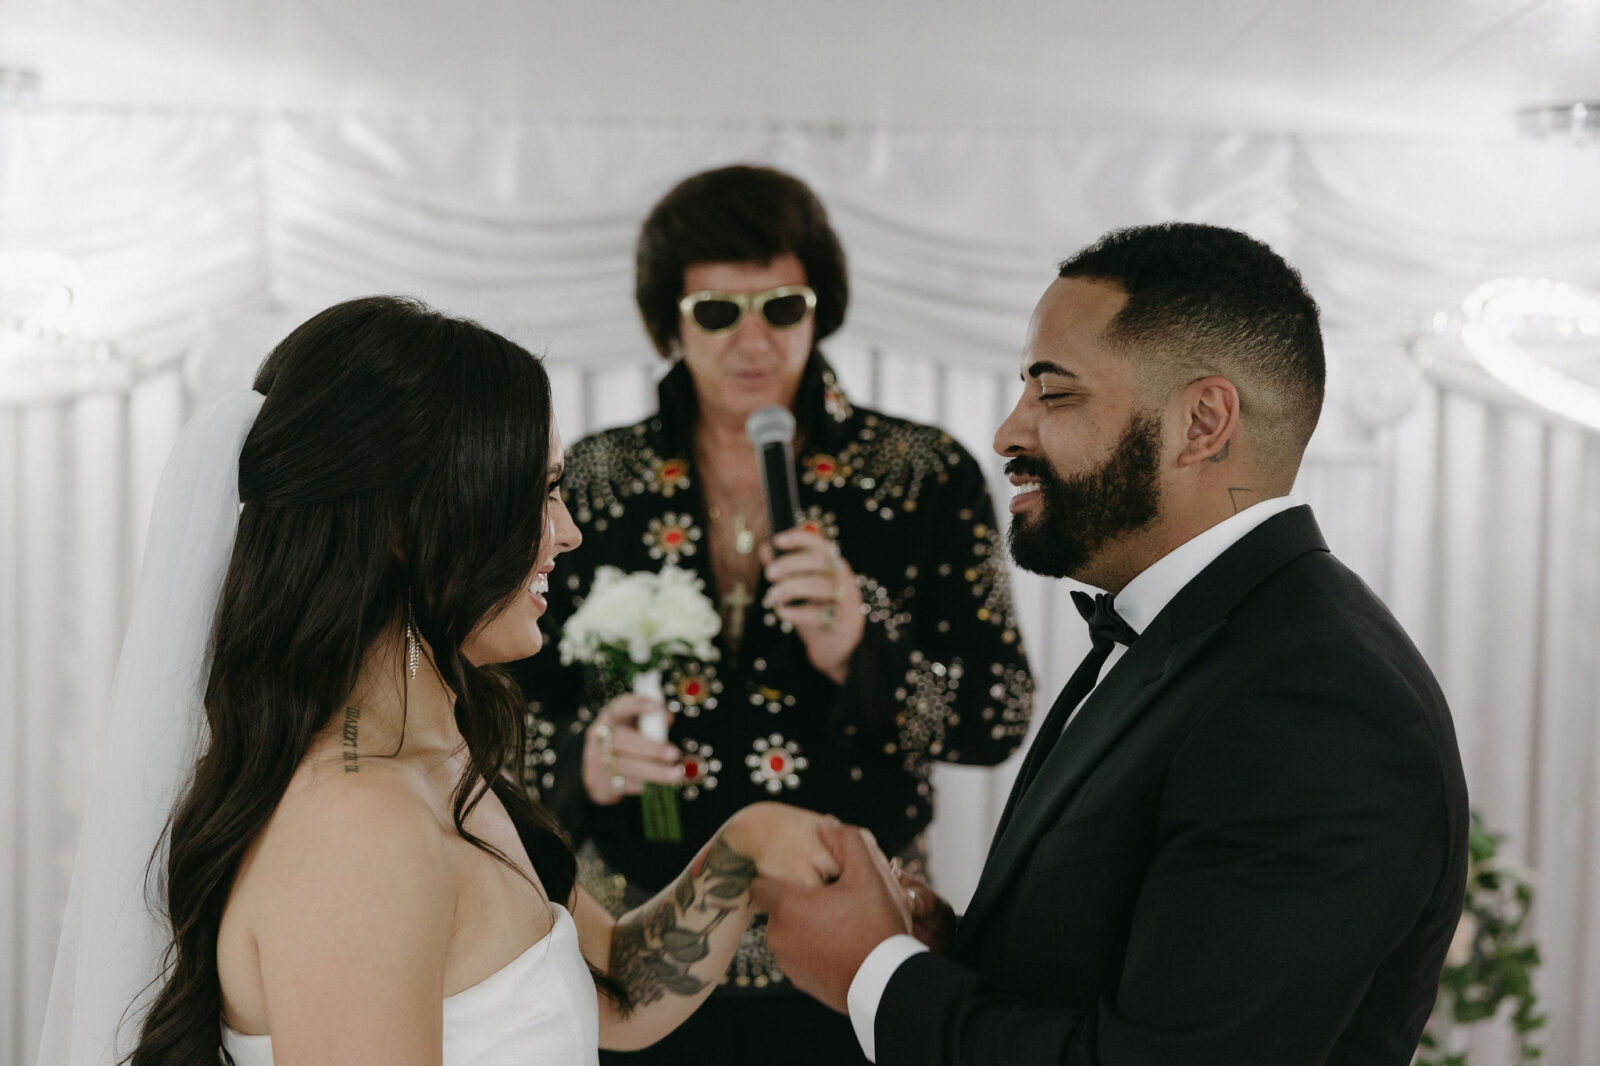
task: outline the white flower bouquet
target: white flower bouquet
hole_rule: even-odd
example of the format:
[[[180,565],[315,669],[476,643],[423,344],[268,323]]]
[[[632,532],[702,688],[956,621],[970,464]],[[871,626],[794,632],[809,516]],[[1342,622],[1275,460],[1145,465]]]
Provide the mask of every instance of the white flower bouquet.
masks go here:
[[[628,573],[610,565],[598,567],[588,596],[565,624],[558,648],[562,664],[581,663],[593,670],[606,685],[630,687],[635,693],[662,700],[661,673],[681,657],[709,661],[719,658],[714,639],[721,629],[721,618],[696,574],[669,564],[657,572],[643,571]],[[641,797],[646,839],[676,841],[681,839],[676,787],[647,784]],[[640,719],[640,732],[662,742],[668,738],[665,712]]]
[[[561,662],[590,664],[622,680],[639,672],[662,669],[681,656],[714,661],[718,653],[713,641],[721,627],[721,619],[697,574],[668,564],[658,572],[641,571],[628,574],[613,566],[598,566],[588,597],[566,622],[559,645]]]

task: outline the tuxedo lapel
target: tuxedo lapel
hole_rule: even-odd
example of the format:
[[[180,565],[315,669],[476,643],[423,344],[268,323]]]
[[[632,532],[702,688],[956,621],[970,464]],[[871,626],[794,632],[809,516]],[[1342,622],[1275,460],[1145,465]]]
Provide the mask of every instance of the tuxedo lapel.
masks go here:
[[[1149,708],[1173,680],[1225,624],[1229,611],[1258,583],[1296,557],[1313,550],[1327,550],[1308,508],[1302,505],[1268,519],[1219,556],[1176,595],[1085,700],[1082,709],[1049,752],[1026,791],[1013,790],[972,901],[956,932],[952,953],[961,956],[1025,864],[1039,836],[1050,827],[1109,750]],[[1034,744],[1051,742],[1041,735]]]
[[[1034,738],[1014,779],[994,837],[991,842],[990,858],[998,846],[1000,839],[1010,822],[1024,790],[1024,786],[1038,776],[1032,771],[1033,762],[1044,757],[1042,748],[1054,742],[1047,738],[1048,725],[1063,709],[1061,705],[1068,695],[1065,687],[1043,720],[1046,724]]]
[[[1154,622],[1089,695],[1075,719],[1055,743],[1028,788],[1010,798],[1000,834],[996,837],[974,896],[958,929],[957,945],[975,935],[1016,874],[1023,868],[1037,838],[1049,827],[1106,753],[1149,707],[1165,686],[1221,627],[1221,622],[1173,644]]]

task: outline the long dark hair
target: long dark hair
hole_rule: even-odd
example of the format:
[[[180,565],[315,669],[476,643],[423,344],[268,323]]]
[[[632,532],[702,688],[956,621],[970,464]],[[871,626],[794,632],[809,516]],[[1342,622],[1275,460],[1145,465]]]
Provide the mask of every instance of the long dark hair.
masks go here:
[[[522,703],[503,673],[468,663],[460,647],[474,627],[519,594],[535,561],[545,520],[551,417],[549,379],[537,358],[494,332],[401,298],[371,297],[333,306],[295,329],[265,360],[254,385],[266,397],[238,461],[241,517],[212,632],[212,662],[203,700],[210,736],[169,824],[164,890],[173,936],[159,993],[145,1017],[132,1066],[216,1063],[222,1005],[216,958],[219,923],[240,861],[270,817],[315,738],[354,686],[368,648],[410,611],[455,702],[455,716],[470,756],[452,797],[455,828],[465,839],[505,859],[465,829],[464,821],[490,787],[508,812],[549,897],[565,901],[575,881],[576,859],[556,823],[501,768],[522,755]]]

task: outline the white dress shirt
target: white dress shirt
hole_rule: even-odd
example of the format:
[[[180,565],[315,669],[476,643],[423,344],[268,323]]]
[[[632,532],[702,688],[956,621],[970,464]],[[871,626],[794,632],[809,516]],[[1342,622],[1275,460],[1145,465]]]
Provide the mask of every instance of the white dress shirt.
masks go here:
[[[1281,496],[1250,506],[1175,548],[1132,579],[1115,598],[1115,610],[1135,632],[1142,633],[1174,596],[1222,553],[1263,522],[1297,503],[1290,496]],[[893,935],[877,945],[861,964],[848,990],[847,1003],[852,1025],[866,1057],[876,1063],[875,1022],[877,1008],[891,976],[906,959],[928,949],[911,935]],[[1097,685],[1127,651],[1127,645],[1116,644],[1097,675]],[[1083,705],[1081,701],[1062,728],[1065,732]]]

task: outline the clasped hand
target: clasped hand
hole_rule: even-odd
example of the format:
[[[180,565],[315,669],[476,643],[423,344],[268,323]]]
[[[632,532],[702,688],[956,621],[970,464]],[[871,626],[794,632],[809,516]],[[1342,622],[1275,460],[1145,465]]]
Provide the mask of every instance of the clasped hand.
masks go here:
[[[798,887],[817,887],[837,877],[840,871],[839,863],[821,831],[824,826],[838,823],[835,819],[806,809],[775,802],[759,802],[737,811],[724,825],[720,835],[732,850],[754,862],[759,878]]]
[[[839,867],[839,875],[826,884],[811,886],[788,884],[761,876],[751,888],[757,906],[768,913],[767,941],[785,975],[800,989],[838,1012],[846,1012],[849,987],[867,955],[880,943],[893,935],[911,933],[936,950],[943,948],[954,922],[953,912],[923,881],[892,869],[868,831],[825,819],[817,831]]]

